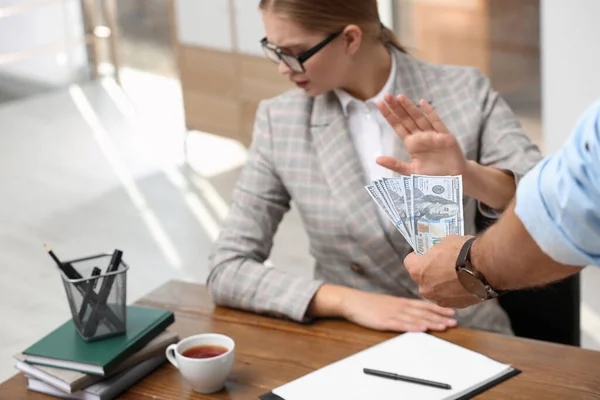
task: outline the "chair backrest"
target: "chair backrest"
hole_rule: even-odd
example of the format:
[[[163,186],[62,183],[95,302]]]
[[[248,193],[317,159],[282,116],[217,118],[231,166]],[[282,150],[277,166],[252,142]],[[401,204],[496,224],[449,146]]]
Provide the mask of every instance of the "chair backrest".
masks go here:
[[[576,274],[561,281],[543,287],[509,292],[499,297],[499,302],[509,316],[515,335],[528,338],[576,346],[580,346],[581,337],[580,320],[580,274]],[[495,222],[477,212],[476,219],[476,225],[479,232]]]
[[[580,346],[580,277],[578,273],[561,281],[539,288],[509,292],[499,298],[499,302],[509,316],[514,332],[517,336],[576,346]]]

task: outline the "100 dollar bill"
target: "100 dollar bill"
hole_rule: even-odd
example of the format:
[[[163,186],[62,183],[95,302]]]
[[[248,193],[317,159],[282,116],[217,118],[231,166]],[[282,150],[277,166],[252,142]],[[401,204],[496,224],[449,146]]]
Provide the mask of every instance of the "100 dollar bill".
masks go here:
[[[412,175],[412,197],[411,224],[415,247],[415,251],[419,254],[424,254],[445,237],[451,235],[464,235],[462,176],[434,176]]]

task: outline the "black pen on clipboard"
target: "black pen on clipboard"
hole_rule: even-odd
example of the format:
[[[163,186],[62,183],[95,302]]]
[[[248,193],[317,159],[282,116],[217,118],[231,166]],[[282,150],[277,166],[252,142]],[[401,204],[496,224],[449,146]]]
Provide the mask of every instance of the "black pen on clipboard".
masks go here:
[[[427,380],[418,378],[401,375],[389,372],[381,371],[367,368],[363,368],[363,372],[366,374],[381,377],[383,378],[396,380],[428,386],[448,390],[452,388],[451,385],[444,383]]]

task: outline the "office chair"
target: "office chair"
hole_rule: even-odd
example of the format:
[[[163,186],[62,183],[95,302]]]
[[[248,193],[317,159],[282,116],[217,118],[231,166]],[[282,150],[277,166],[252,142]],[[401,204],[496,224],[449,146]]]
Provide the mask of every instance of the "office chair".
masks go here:
[[[578,273],[561,281],[539,288],[515,291],[507,293],[499,298],[499,302],[509,316],[515,335],[528,338],[576,346],[580,346],[580,277]]]

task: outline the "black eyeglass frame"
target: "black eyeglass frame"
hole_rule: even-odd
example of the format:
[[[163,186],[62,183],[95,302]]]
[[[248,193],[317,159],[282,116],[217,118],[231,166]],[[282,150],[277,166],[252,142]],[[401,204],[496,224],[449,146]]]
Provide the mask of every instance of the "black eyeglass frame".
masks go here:
[[[295,56],[284,53],[280,48],[268,42],[265,36],[260,42],[264,52],[270,60],[276,63],[282,61],[293,71],[297,73],[304,73],[305,69],[303,64],[309,59],[340,35],[343,31],[343,29],[331,34],[311,48]],[[295,60],[299,68],[295,68],[290,62],[291,59]],[[276,60],[269,56],[271,54],[275,54],[278,59]]]

